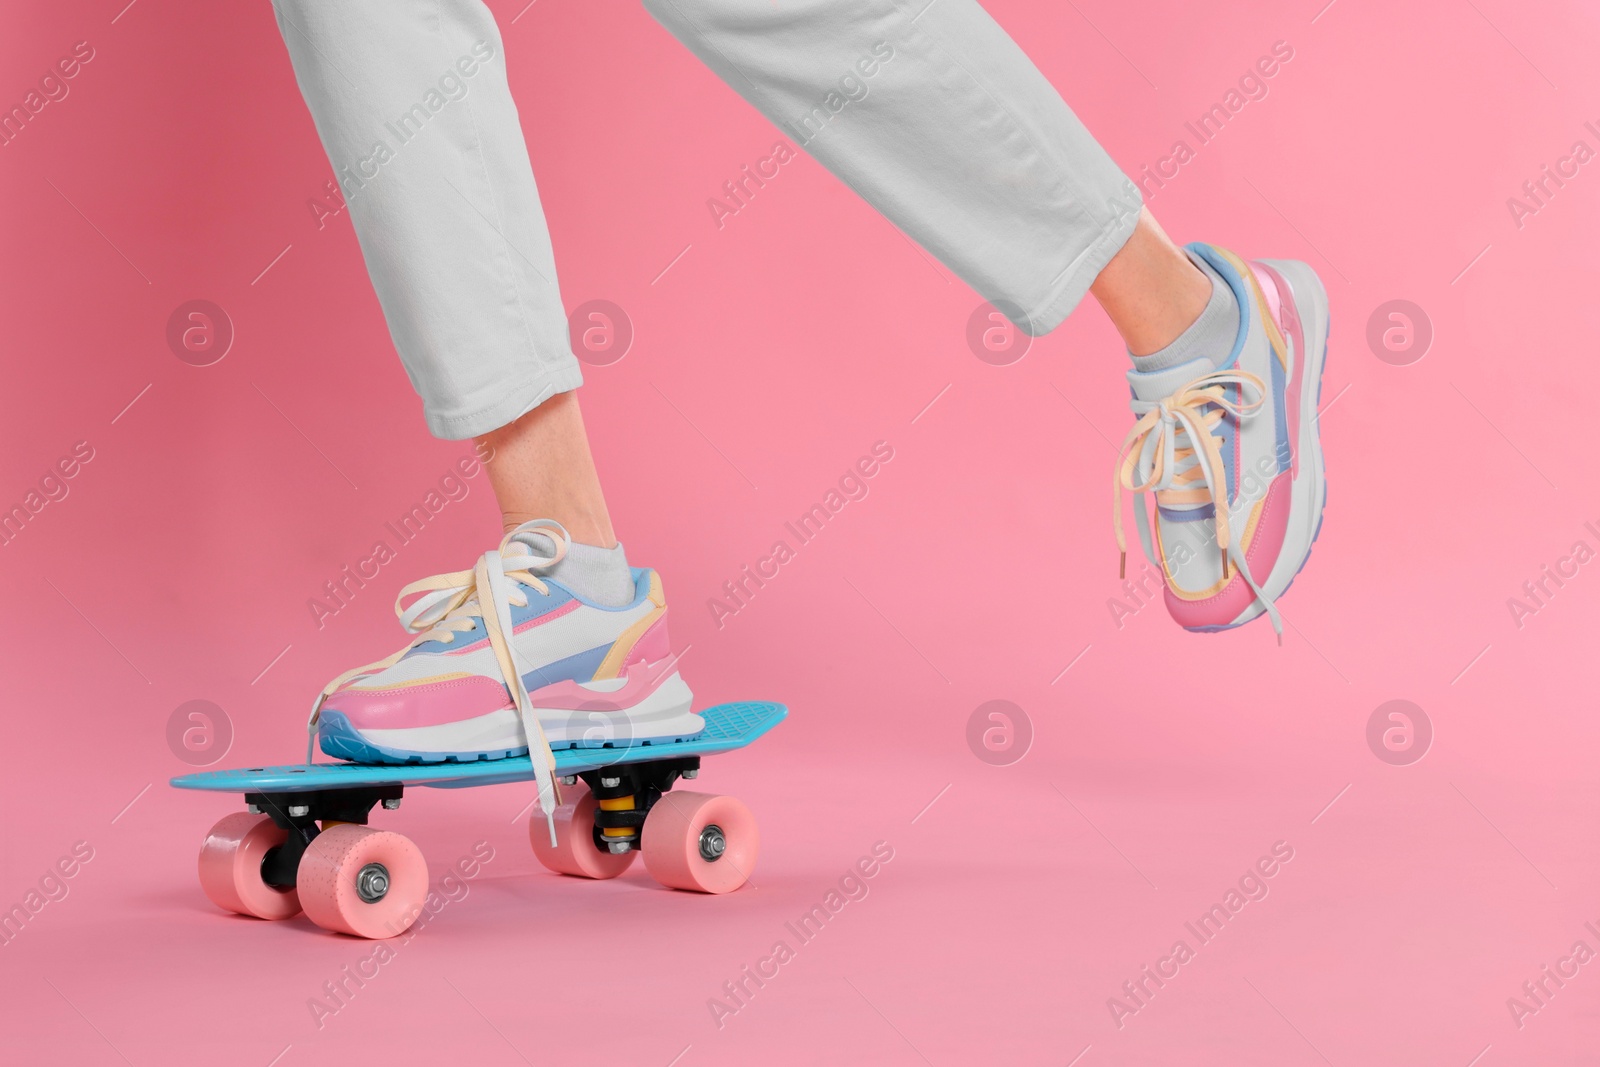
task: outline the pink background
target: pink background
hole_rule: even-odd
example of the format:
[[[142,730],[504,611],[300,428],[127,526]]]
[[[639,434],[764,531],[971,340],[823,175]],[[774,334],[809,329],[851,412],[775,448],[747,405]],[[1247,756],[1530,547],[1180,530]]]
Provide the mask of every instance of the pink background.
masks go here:
[[[344,218],[319,231],[306,205],[330,175],[266,4],[96,0],[0,10],[0,99],[8,106],[79,39],[97,55],[0,156],[0,287],[5,303],[0,502],[9,508],[81,439],[95,456],[0,555],[8,774],[0,775],[0,906],[10,908],[78,840],[95,856],[0,954],[0,1024],[16,1062],[318,1064],[460,1058],[490,1064],[595,1056],[616,1063],[1563,1065],[1594,1062],[1600,963],[1590,963],[1519,1029],[1505,1002],[1600,924],[1593,650],[1600,564],[1587,566],[1519,630],[1506,603],[1600,521],[1593,448],[1597,161],[1518,229],[1505,202],[1600,120],[1600,21],[1582,0],[1188,4],[987,0],[991,9],[1130,173],[1155,160],[1278,39],[1296,51],[1269,86],[1149,204],[1174,236],[1311,262],[1329,285],[1335,315],[1323,421],[1332,494],[1318,551],[1282,606],[1290,625],[1280,650],[1265,622],[1212,638],[1181,633],[1156,604],[1116,624],[1108,466],[1128,420],[1120,345],[1093,305],[1008,367],[980,363],[963,337],[978,298],[805,156],[718,231],[704,202],[778,134],[632,3],[494,0],[571,307],[602,298],[626,308],[638,336],[625,360],[589,371],[584,405],[617,525],[634,561],[664,569],[687,678],[706,702],[754,696],[788,701],[793,718],[754,749],[709,763],[701,788],[739,794],[762,819],[765,851],[752,888],[722,899],[668,893],[636,871],[604,885],[547,876],[525,845],[522,785],[414,795],[378,823],[413,836],[440,871],[484,838],[497,850],[481,876],[320,1030],[306,1003],[371,943],[221,914],[201,896],[192,867],[202,832],[238,799],[174,791],[166,721],[185,700],[214,700],[235,730],[221,766],[297,759],[309,697],[332,675],[400,644],[388,605],[403,581],[463,565],[493,542],[498,518],[482,477],[322,630],[305,603],[467,450],[426,436]],[[796,560],[719,630],[704,605],[879,439],[895,458]],[[871,887],[719,1030],[706,1005],[879,840],[896,852]],[[1270,888],[1120,1029],[1106,1005],[1279,840],[1295,849]],[[167,316],[195,297],[224,306],[238,334],[222,362],[194,368],[167,349]],[[1036,736],[1019,763],[990,767],[967,748],[967,717],[991,698],[1020,704]],[[1392,367],[1366,346],[1367,317],[1393,298],[1425,308],[1436,337],[1420,363]],[[1424,708],[1436,736],[1421,762],[1391,767],[1367,748],[1367,718],[1392,698]]]

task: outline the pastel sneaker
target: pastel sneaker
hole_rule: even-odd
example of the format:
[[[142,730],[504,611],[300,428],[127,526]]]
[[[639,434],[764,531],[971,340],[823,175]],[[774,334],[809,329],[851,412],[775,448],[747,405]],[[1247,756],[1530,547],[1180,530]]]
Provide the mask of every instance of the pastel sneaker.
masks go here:
[[[676,670],[668,641],[663,586],[655,571],[634,569],[635,597],[622,608],[597,604],[553,578],[539,576],[562,559],[571,540],[558,523],[537,519],[516,528],[472,570],[434,576],[405,586],[395,604],[402,626],[418,635],[395,655],[347,672],[329,684],[316,702],[308,728],[326,755],[364,763],[426,763],[492,760],[529,753],[532,734],[535,769],[553,762],[552,748],[615,746],[690,738],[704,730],[704,720],[691,711],[692,694]],[[543,795],[547,775],[538,774]]]
[[[1240,329],[1231,352],[1148,373],[1128,372],[1137,421],[1120,449],[1116,474],[1116,534],[1126,567],[1126,545],[1122,525],[1122,493],[1153,493],[1155,500],[1154,532],[1143,498],[1135,499],[1135,517],[1146,556],[1164,572],[1168,612],[1187,630],[1206,632],[1230,629],[1266,613],[1282,642],[1282,621],[1275,605],[1306,562],[1319,529],[1327,491],[1316,413],[1329,328],[1328,297],[1314,270],[1302,262],[1266,260],[1247,263],[1224,249],[1197,243],[1187,247],[1227,281],[1240,308]]]

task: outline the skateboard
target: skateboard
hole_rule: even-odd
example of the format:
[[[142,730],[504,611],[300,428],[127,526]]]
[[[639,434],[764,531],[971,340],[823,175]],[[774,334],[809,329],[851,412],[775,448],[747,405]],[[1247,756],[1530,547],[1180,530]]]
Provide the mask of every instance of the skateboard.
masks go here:
[[[199,852],[199,878],[208,899],[226,910],[266,919],[288,919],[302,912],[323,928],[372,939],[398,936],[416,920],[428,891],[428,870],[420,849],[402,834],[367,826],[372,809],[398,810],[407,786],[458,788],[534,780],[533,765],[527,755],[493,760],[385,765],[340,762],[261,767],[191,773],[170,780],[176,788],[242,794],[247,810],[226,815],[209,832]],[[556,748],[554,773],[567,790],[554,818],[554,845],[542,813],[536,811],[529,824],[529,838],[539,862],[553,872],[594,879],[617,878],[642,852],[648,873],[666,887],[709,893],[729,893],[746,883],[759,852],[759,834],[750,809],[733,797],[672,789],[678,781],[698,778],[702,757],[745,747],[786,718],[786,706],[766,701],[723,704],[701,712],[706,728],[693,739]]]

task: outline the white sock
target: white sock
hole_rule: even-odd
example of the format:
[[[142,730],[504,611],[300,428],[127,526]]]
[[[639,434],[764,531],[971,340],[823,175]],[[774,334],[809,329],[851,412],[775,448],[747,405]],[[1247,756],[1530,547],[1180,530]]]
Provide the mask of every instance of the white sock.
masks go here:
[[[573,542],[560,562],[553,568],[545,573],[568,588],[599,604],[610,607],[623,607],[635,600],[635,584],[621,543],[609,549]]]
[[[1138,372],[1154,372],[1204,356],[1216,367],[1231,353],[1240,325],[1240,313],[1233,291],[1224,279],[1203,259],[1193,252],[1188,252],[1189,257],[1211,282],[1212,290],[1208,303],[1194,323],[1169,345],[1153,354],[1131,357]]]

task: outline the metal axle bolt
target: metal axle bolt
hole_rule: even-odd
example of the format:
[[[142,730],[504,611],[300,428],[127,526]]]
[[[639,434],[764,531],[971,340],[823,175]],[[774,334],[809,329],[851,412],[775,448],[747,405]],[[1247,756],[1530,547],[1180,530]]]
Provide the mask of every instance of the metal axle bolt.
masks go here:
[[[631,841],[622,840],[608,842],[608,849],[611,854],[623,854],[631,851],[632,845]]]
[[[689,780],[697,778],[700,770],[697,767],[692,769],[685,769],[680,772],[680,776],[684,779]]]
[[[607,788],[614,788],[620,786],[622,780],[617,777],[601,777],[600,782],[601,786]]]
[[[370,863],[361,868],[356,877],[356,889],[361,900],[367,903],[375,903],[385,897],[390,887],[390,876],[386,867],[380,863]]]
[[[578,775],[566,775],[559,778],[560,785],[568,787],[573,786],[578,782]]]
[[[261,814],[262,809],[259,805],[252,803],[247,803],[247,812],[251,814]]]
[[[385,799],[381,801],[382,807],[386,810],[396,810],[400,808],[401,804],[401,798],[392,798],[390,799]]]
[[[304,817],[309,815],[310,809],[308,805],[291,805],[288,809],[288,814],[292,817]]]
[[[708,824],[699,835],[698,848],[701,857],[708,862],[715,862],[722,857],[726,849],[726,839],[723,829],[715,824]]]

